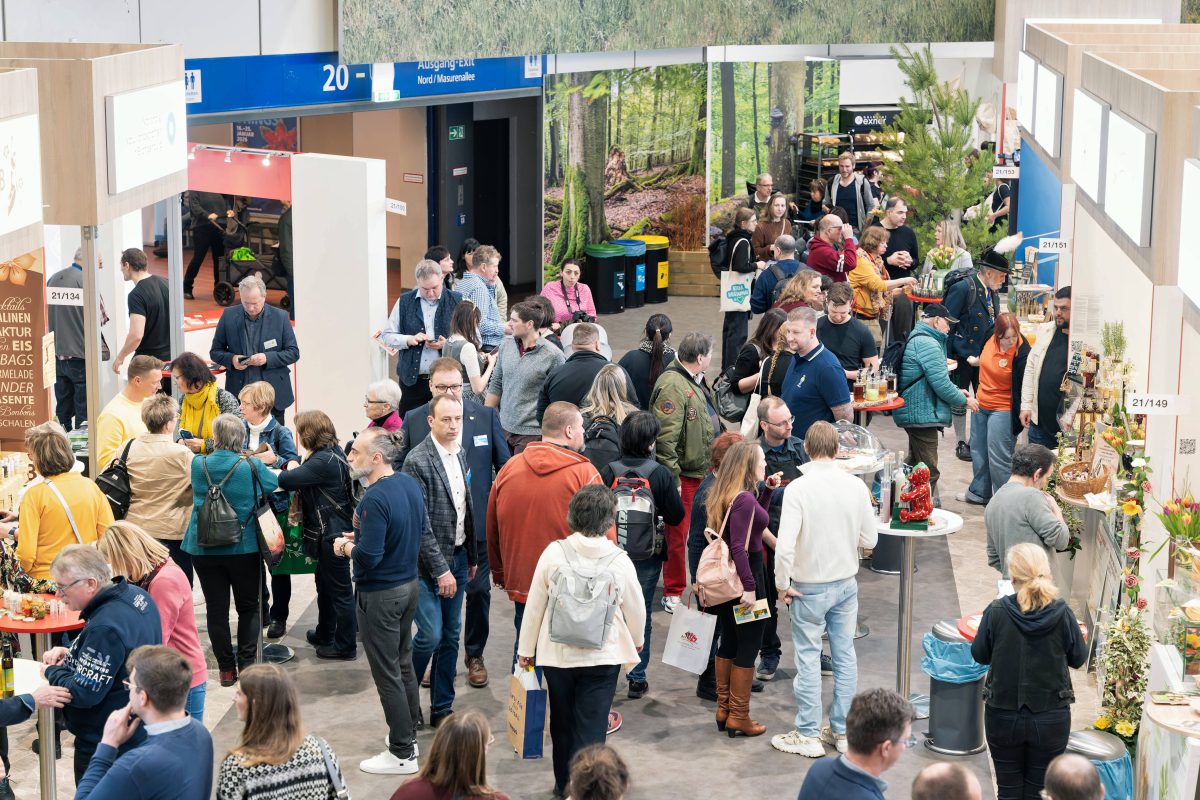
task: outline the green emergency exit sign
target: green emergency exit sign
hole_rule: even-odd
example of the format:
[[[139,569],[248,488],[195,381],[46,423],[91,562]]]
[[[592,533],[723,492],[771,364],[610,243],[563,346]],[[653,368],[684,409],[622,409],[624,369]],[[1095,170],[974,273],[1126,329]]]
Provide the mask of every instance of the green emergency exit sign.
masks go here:
[[[465,138],[465,125],[454,125],[449,127],[449,141],[464,140]]]

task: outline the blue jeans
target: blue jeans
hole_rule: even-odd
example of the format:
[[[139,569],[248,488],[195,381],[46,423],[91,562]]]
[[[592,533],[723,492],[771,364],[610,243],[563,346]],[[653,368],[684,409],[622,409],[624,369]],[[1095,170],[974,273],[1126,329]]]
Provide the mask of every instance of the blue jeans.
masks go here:
[[[853,643],[858,611],[858,589],[854,577],[830,583],[810,583],[792,582],[791,588],[802,595],[791,599],[790,612],[797,673],[792,685],[798,708],[794,726],[802,735],[818,737],[822,716],[820,659],[823,633],[827,630],[834,675],[834,692],[829,714],[830,726],[835,733],[844,734],[849,706],[857,688],[857,662]]]
[[[190,689],[186,697],[185,710],[189,716],[202,723],[203,719],[206,696],[206,684],[202,683]]]
[[[1015,439],[1012,433],[1012,412],[1005,410],[988,410],[981,408],[972,415],[970,444],[974,477],[967,491],[977,499],[986,502],[1002,486],[1009,480]]]
[[[1031,423],[1027,429],[1028,441],[1032,444],[1040,444],[1052,450],[1057,450],[1057,432],[1052,433],[1035,423]]]
[[[646,615],[644,630],[644,644],[639,655],[639,664],[626,674],[629,681],[646,681],[646,669],[650,659],[650,646],[652,629],[651,618],[651,611],[656,588],[662,571],[662,560],[657,558],[651,558],[633,562],[645,601]]]
[[[461,629],[462,609],[468,573],[467,554],[465,548],[459,549],[450,562],[450,570],[457,584],[455,593],[450,599],[438,596],[436,580],[423,577],[419,578],[419,592],[415,620],[418,629],[413,640],[413,670],[416,675],[421,676],[436,652],[431,680],[431,712],[447,711],[451,708],[455,697],[454,686]]]

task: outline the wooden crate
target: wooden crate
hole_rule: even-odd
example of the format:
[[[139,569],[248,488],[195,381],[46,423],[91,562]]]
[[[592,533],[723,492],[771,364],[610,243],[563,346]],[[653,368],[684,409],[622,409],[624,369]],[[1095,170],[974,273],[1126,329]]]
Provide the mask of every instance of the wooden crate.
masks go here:
[[[682,251],[671,249],[669,253],[669,293],[673,296],[692,296],[719,297],[720,282],[712,273],[707,250]]]

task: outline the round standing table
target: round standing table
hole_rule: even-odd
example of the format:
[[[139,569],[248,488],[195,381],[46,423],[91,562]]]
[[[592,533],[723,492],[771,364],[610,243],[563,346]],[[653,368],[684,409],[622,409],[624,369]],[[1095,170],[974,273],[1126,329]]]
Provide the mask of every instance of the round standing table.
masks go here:
[[[891,411],[903,407],[906,402],[898,395],[890,397],[887,401],[868,403],[854,404],[853,409],[854,423],[860,426],[865,426],[867,413],[878,412]]]
[[[964,521],[960,515],[935,507],[930,518],[930,527],[926,530],[891,529],[890,523],[877,522],[877,532],[902,537],[903,541],[900,580],[898,618],[897,679],[897,692],[908,699],[916,707],[918,719],[928,718],[929,700],[927,696],[910,693],[911,677],[910,670],[912,627],[912,579],[915,563],[915,539],[928,538],[952,534],[961,530]]]
[[[982,613],[964,615],[957,622],[957,629],[960,634],[970,642],[973,642],[977,634],[980,621],[981,621]],[[1087,625],[1080,621],[1078,623],[1085,641],[1088,635]]]
[[[51,634],[81,629],[85,624],[77,611],[68,610],[61,614],[49,615],[39,620],[27,622],[5,615],[0,616],[0,632],[30,635],[33,645],[34,662],[40,662],[42,656],[49,648]],[[52,800],[56,799],[55,745],[54,716],[53,709],[37,709],[38,720],[40,783],[42,800]],[[55,595],[41,595],[46,600],[55,599]],[[25,692],[27,687],[21,686],[21,693]],[[22,668],[21,676],[27,671]],[[36,683],[28,691],[37,687]]]

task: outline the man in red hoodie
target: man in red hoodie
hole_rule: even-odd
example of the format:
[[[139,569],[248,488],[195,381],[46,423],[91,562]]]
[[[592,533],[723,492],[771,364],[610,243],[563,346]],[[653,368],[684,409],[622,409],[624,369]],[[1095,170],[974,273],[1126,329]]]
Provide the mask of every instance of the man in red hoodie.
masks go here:
[[[857,248],[853,236],[853,228],[848,224],[843,223],[839,217],[830,214],[821,218],[818,224],[818,232],[810,241],[808,247],[807,266],[823,275],[829,276],[835,283],[848,281],[848,273],[855,268],[857,261]]]
[[[487,512],[487,548],[494,586],[505,590],[515,605],[514,620],[518,637],[528,592],[535,568],[544,549],[553,542],[571,535],[572,531],[567,523],[567,512],[572,496],[584,485],[601,482],[598,471],[582,453],[584,446],[583,416],[574,404],[560,401],[548,404],[542,420],[541,440],[528,445],[525,450],[513,456],[498,473],[489,496]],[[615,541],[615,530],[608,535]],[[514,665],[516,660],[516,647],[514,642]]]

